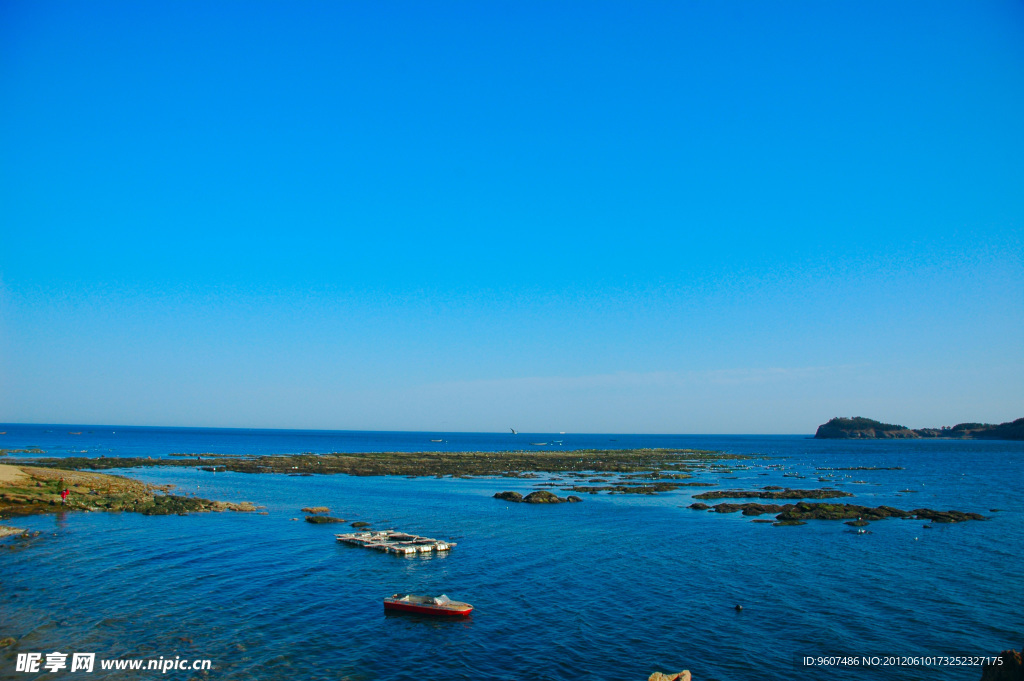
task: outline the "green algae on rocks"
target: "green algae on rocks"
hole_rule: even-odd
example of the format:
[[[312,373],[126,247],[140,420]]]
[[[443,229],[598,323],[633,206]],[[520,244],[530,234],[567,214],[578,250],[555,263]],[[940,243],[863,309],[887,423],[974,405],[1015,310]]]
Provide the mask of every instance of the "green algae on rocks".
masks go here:
[[[166,515],[213,511],[252,511],[256,509],[250,502],[234,503],[220,502],[196,497],[168,494],[174,485],[152,485],[120,476],[31,466],[0,465],[0,519],[65,511],[127,511],[150,515]],[[68,489],[67,498],[62,501],[61,493]]]
[[[345,519],[338,518],[324,515],[308,515],[304,518],[306,522],[314,524],[323,524],[344,523]]]
[[[583,501],[579,497],[571,495],[565,498],[559,497],[551,492],[544,490],[539,490],[530,493],[524,496],[517,492],[512,491],[498,492],[492,497],[516,503],[542,504],[573,503],[577,503]]]
[[[700,502],[695,502],[688,507],[694,510],[707,510],[719,513],[729,513],[740,512],[744,515],[751,516],[773,513],[777,513],[776,520],[783,521],[827,520],[855,520],[872,521],[892,518],[927,520],[940,523],[954,523],[972,520],[988,520],[980,514],[952,510],[944,511],[922,508],[906,511],[888,506],[870,507],[852,504],[839,504],[803,502],[783,505],[750,503],[739,504],[721,503],[712,507]]]
[[[533,473],[563,473],[589,471],[642,474],[648,477],[688,477],[691,471],[710,468],[717,461],[729,459],[747,459],[751,457],[706,450],[680,449],[635,449],[629,450],[523,451],[491,452],[419,452],[349,453],[215,457],[201,458],[202,468],[209,470],[251,473],[320,474],[431,476],[491,476],[528,477]],[[183,458],[111,458],[69,457],[34,460],[33,465],[40,466],[96,470],[159,466],[195,467],[200,460]]]

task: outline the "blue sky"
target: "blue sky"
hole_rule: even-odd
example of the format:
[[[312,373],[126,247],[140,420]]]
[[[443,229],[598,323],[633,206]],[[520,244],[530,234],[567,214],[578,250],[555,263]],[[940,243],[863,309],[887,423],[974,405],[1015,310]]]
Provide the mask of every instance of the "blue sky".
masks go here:
[[[710,3],[29,2],[0,0],[0,421],[348,429],[705,433],[803,433],[835,415],[864,415],[917,427],[1024,416],[1024,6],[1018,2]]]

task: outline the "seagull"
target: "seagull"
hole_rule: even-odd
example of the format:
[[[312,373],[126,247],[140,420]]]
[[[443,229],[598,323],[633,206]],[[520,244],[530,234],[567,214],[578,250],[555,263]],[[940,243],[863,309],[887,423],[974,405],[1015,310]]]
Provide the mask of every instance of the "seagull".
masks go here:
[[[516,430],[514,428],[510,428],[510,429],[513,435],[518,434]]]

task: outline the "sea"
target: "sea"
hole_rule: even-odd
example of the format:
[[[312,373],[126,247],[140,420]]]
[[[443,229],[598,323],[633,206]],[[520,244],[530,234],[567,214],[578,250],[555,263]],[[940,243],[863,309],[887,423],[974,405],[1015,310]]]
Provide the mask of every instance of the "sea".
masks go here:
[[[493,498],[497,491],[529,492],[559,476],[479,478],[254,474],[153,467],[109,471],[216,500],[254,502],[267,514],[229,512],[166,516],[93,512],[61,513],[6,521],[41,535],[29,540],[5,539],[0,548],[0,637],[16,640],[0,650],[0,679],[212,679],[253,680],[596,679],[643,681],[654,672],[692,671],[694,681],[774,679],[981,679],[978,659],[1024,645],[1024,442],[948,440],[848,441],[791,436],[360,432],[0,424],[0,449],[42,448],[47,456],[167,457],[172,454],[270,455],[309,452],[480,451],[663,447],[706,449],[751,456],[743,468],[702,472],[694,479],[715,484],[652,495],[583,494],[583,504],[520,505]],[[777,527],[740,515],[691,510],[692,495],[711,489],[826,486],[818,477],[827,474],[859,504],[978,512],[990,520],[949,524],[893,519],[870,523],[864,534],[838,520]],[[358,521],[458,543],[449,554],[402,558],[336,542],[334,535]],[[397,592],[447,596],[475,605],[470,618],[454,620],[384,613],[382,599]],[[182,666],[209,659],[209,670],[172,668],[165,672],[99,668],[110,660],[174,661]],[[18,672],[18,659],[33,654],[66,654],[66,669]],[[305,506],[327,506],[345,525],[302,523]],[[94,653],[94,672],[69,671],[74,653]],[[9,454],[0,463],[17,463],[31,455]],[[819,470],[860,467],[898,470]]]

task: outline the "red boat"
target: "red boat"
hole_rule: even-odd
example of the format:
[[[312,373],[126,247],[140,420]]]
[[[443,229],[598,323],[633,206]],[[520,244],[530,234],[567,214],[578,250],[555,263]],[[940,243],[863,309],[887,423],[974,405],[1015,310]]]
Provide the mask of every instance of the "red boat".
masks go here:
[[[467,603],[450,600],[446,595],[435,597],[406,594],[396,594],[384,600],[384,610],[391,610],[443,616],[467,616],[473,611],[473,606]]]

